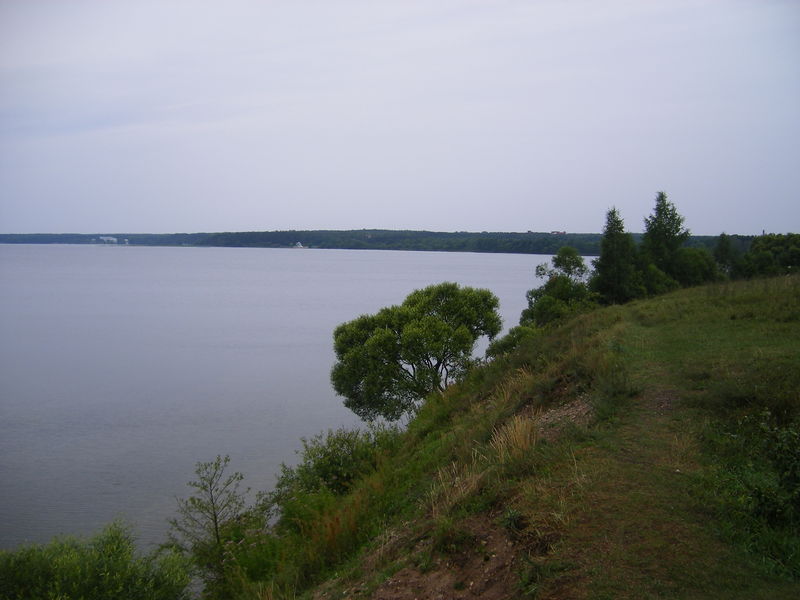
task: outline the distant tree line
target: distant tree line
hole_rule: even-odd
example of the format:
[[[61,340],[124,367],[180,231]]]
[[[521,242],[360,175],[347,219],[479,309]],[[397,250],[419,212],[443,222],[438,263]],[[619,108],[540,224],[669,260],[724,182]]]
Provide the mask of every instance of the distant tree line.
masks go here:
[[[132,245],[163,246],[199,246],[289,248],[300,244],[304,247],[330,249],[364,249],[537,254],[554,254],[563,246],[573,247],[582,255],[595,256],[599,254],[602,235],[598,233],[498,232],[433,232],[429,231],[364,229],[360,230],[317,230],[202,233],[146,234],[113,233],[105,234],[0,234],[0,243],[45,244],[78,244],[103,243],[101,237],[111,236]],[[712,248],[716,238],[712,236],[690,236],[685,245]],[[730,236],[734,244],[739,244],[743,252],[753,236]],[[642,234],[633,234],[635,240],[639,240]]]
[[[0,243],[13,244],[103,244],[102,238],[108,237],[116,238],[120,244],[126,240],[129,245],[159,246],[195,246],[211,234],[203,233],[140,234],[134,233],[102,233],[88,234],[66,233],[57,234],[53,233],[35,233],[31,234],[0,234]]]

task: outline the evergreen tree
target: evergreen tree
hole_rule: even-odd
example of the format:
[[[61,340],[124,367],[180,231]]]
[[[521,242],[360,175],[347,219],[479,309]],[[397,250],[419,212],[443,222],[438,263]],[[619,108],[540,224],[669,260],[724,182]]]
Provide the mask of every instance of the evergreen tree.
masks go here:
[[[591,289],[599,294],[602,300],[607,303],[622,303],[645,294],[641,281],[641,277],[636,268],[636,248],[632,235],[624,231],[624,223],[615,207],[608,211],[601,241],[600,256],[593,261],[595,272],[590,283]]]
[[[641,249],[646,262],[651,263],[664,273],[673,278],[677,278],[678,264],[677,266],[678,251],[690,234],[689,230],[683,227],[684,219],[678,212],[674,204],[667,199],[666,192],[657,192],[656,202],[653,213],[650,217],[645,218],[645,232],[643,236]]]

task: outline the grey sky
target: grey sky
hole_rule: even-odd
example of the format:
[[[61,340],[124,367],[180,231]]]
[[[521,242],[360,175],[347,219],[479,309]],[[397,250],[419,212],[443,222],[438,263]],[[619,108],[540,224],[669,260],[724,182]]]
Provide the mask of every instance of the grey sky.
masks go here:
[[[475,0],[93,1],[0,0],[0,232],[145,232],[349,228],[522,231],[601,231],[606,209],[618,206],[629,230],[640,231],[658,190],[665,190],[697,234],[800,231],[800,2],[769,0],[555,0],[549,1]]]

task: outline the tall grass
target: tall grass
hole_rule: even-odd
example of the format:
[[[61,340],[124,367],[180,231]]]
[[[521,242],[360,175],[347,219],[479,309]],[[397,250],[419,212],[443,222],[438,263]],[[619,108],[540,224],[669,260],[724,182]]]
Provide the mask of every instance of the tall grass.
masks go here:
[[[505,465],[519,462],[525,459],[535,446],[538,432],[535,418],[519,415],[515,415],[505,424],[495,429],[491,439],[490,445],[501,464]]]

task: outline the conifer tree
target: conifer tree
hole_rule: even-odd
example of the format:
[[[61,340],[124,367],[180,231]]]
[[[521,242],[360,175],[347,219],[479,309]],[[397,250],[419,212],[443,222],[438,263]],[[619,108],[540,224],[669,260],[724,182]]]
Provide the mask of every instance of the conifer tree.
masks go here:
[[[689,230],[683,227],[684,219],[678,212],[673,203],[669,201],[665,192],[659,191],[657,195],[653,214],[645,219],[645,230],[642,240],[641,248],[645,261],[651,263],[664,273],[673,278],[677,277],[677,261],[678,251],[690,234]]]
[[[625,232],[623,221],[615,207],[611,208],[608,212],[601,242],[600,256],[593,261],[595,272],[590,283],[591,289],[599,294],[603,301],[610,304],[617,303],[622,303],[645,294],[641,281],[641,277],[636,268],[636,247],[631,234]]]

